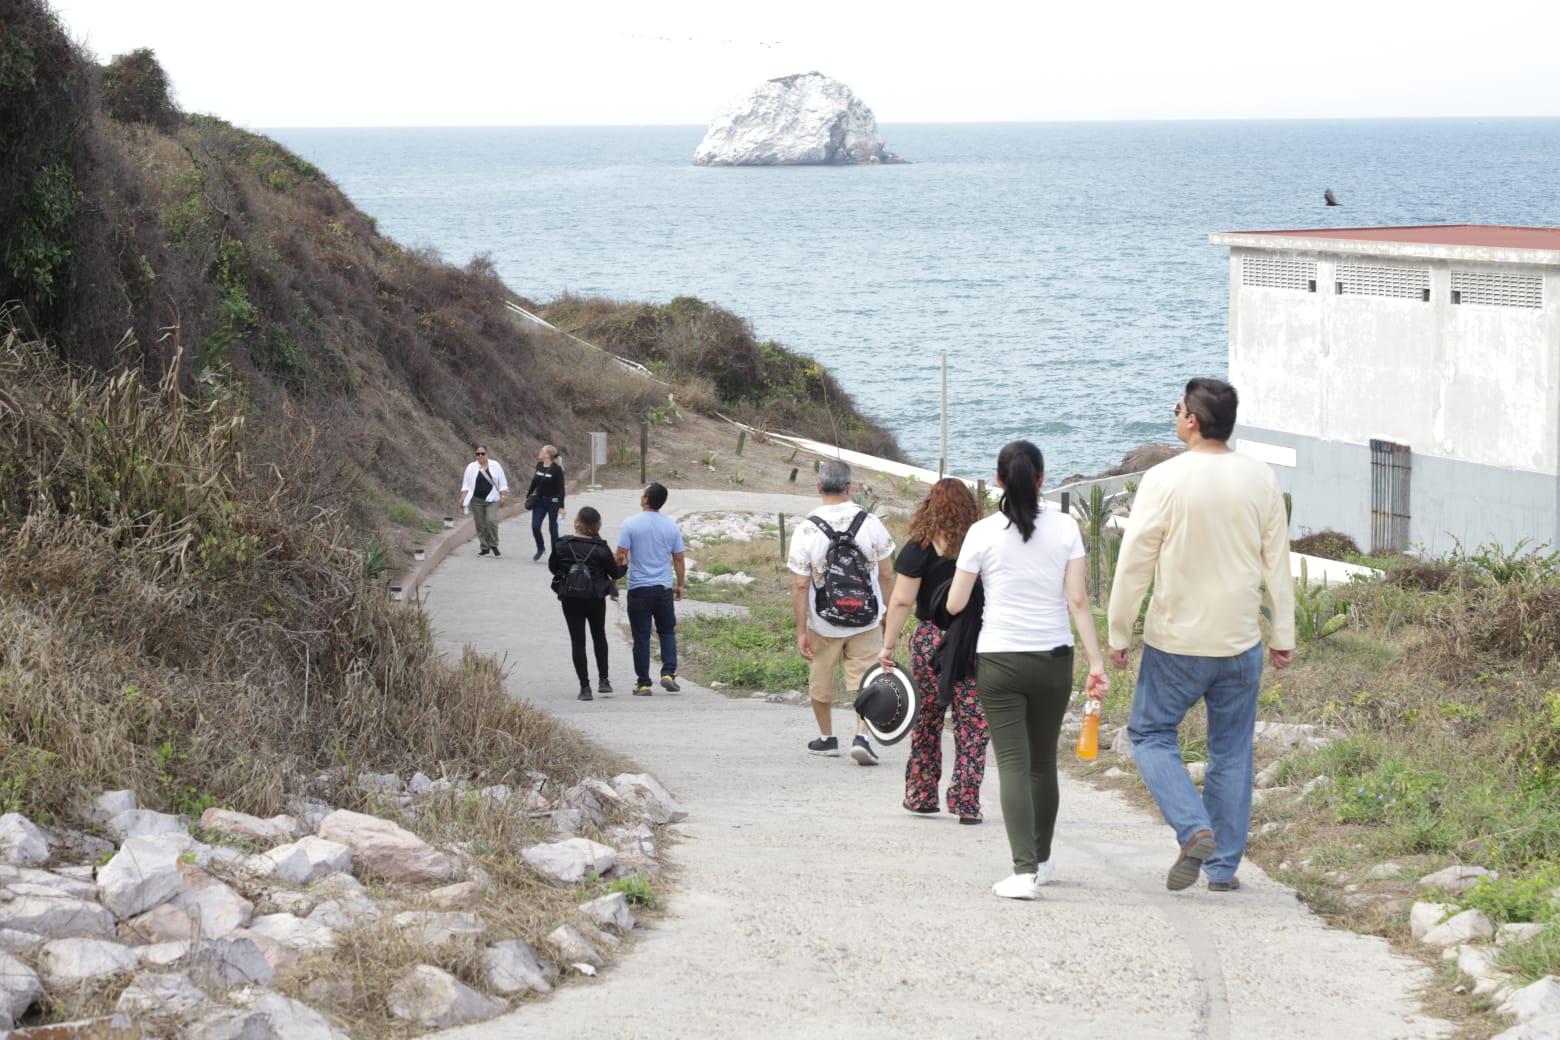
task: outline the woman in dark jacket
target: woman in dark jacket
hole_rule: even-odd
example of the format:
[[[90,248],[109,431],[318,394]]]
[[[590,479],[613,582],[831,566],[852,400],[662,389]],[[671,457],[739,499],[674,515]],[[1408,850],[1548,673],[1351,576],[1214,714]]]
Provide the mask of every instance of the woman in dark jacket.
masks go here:
[[[585,630],[588,622],[599,678],[597,692],[608,693],[613,691],[608,679],[608,648],[605,630],[605,601],[608,596],[616,597],[616,581],[626,574],[626,568],[619,565],[608,543],[599,537],[602,516],[594,507],[579,509],[574,522],[575,534],[566,536],[554,542],[548,566],[553,576],[552,587],[559,598],[570,636],[573,662],[580,684],[579,700],[593,700],[585,650]]]
[[[559,449],[548,443],[539,450],[537,463],[526,496],[526,506],[531,510],[533,535],[537,549],[532,560],[540,560],[546,550],[541,531],[543,519],[547,518],[549,525],[549,542],[555,547],[558,541],[558,519],[564,516],[565,484],[564,472],[558,463]]]

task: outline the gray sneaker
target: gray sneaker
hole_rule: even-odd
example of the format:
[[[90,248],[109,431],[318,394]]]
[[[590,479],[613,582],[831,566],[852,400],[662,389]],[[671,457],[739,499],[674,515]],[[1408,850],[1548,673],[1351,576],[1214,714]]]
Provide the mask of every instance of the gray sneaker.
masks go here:
[[[850,754],[854,761],[863,766],[874,766],[879,764],[878,757],[867,738],[863,735],[856,735],[852,743]]]

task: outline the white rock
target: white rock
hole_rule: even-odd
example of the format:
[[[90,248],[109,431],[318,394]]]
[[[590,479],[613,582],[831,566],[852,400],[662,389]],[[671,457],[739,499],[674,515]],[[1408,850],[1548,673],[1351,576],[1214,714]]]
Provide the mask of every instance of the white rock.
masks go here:
[[[426,945],[436,945],[460,938],[479,938],[486,930],[486,926],[477,915],[467,912],[407,911],[393,916],[389,921],[394,927],[407,933],[409,938]]]
[[[52,938],[82,937],[111,938],[116,934],[114,913],[100,904],[61,895],[56,897],[22,896],[4,904],[0,919],[9,929],[37,934]]]
[[[43,832],[22,814],[13,812],[0,815],[0,860],[18,866],[37,867],[47,862],[50,857],[49,843]]]
[[[7,866],[0,867],[0,882],[16,895],[68,896],[79,899],[94,900],[96,896],[96,887],[89,872],[85,880],[53,871]]]
[[[508,785],[499,784],[481,788],[479,792],[479,799],[484,802],[500,805],[506,805],[515,794]]]
[[[184,1040],[287,1040],[273,1026],[268,1015],[255,1010],[220,1009],[212,1012],[187,1025],[181,1034]]]
[[[529,990],[541,993],[550,993],[552,987],[529,945],[521,940],[511,940],[490,945],[484,952],[483,963],[488,988],[499,995],[509,996]]]
[[[1444,947],[1459,943],[1492,938],[1495,930],[1493,922],[1486,914],[1478,910],[1468,910],[1457,914],[1425,933],[1421,940],[1424,944]]]
[[[564,835],[573,835],[585,827],[588,818],[583,810],[577,809],[561,809],[553,811],[550,815],[551,822],[555,832]]]
[[[1500,925],[1497,929],[1495,941],[1498,946],[1516,945],[1530,940],[1545,930],[1545,925],[1540,923],[1507,923]]]
[[[656,779],[648,774],[621,774],[613,778],[612,787],[623,800],[651,822],[657,824],[666,824],[679,822],[687,818],[687,812]]]
[[[305,1004],[270,991],[258,993],[250,991],[242,996],[247,1007],[266,1016],[276,1033],[287,1040],[348,1040],[348,1034],[332,1026],[329,1020],[319,1012]]]
[[[440,910],[460,910],[475,905],[482,898],[483,890],[476,882],[466,881],[442,887],[426,893],[426,897],[430,903]]]
[[[545,942],[561,960],[568,963],[581,962],[600,967],[606,962],[580,931],[569,925],[563,925],[553,931],[546,937]]]
[[[286,945],[266,936],[243,928],[231,934],[228,939],[244,940],[254,945],[270,972],[277,977],[289,975],[294,972],[306,953],[313,953],[294,946]]]
[[[192,983],[186,975],[175,973],[155,973],[138,975],[121,994],[115,1008],[119,1012],[131,1014],[148,1014],[180,1016],[211,1003],[210,998]]]
[[[42,998],[43,990],[37,974],[25,964],[7,953],[0,953],[0,1028],[8,1029],[29,1010],[31,1006]]]
[[[1255,775],[1255,786],[1259,788],[1272,787],[1276,781],[1282,762],[1273,762]]]
[[[188,827],[180,817],[145,809],[133,809],[119,814],[107,822],[106,829],[120,841],[138,837],[149,837],[166,834],[188,834]]]
[[[211,938],[221,937],[248,924],[254,912],[253,904],[220,879],[204,872],[192,872],[187,876],[185,885],[169,904],[189,915],[201,935]]]
[[[539,844],[523,850],[522,857],[539,872],[558,881],[573,883],[582,879],[587,873],[604,874],[614,866],[617,858],[615,851],[608,846],[582,838],[572,838],[562,841]]]
[[[150,944],[134,948],[143,967],[168,968],[181,963],[188,959],[191,943],[186,941]]]
[[[227,937],[202,941],[191,948],[188,957],[192,978],[210,980],[211,985],[225,987],[248,984],[266,985],[272,980],[275,970],[254,939],[236,934]]]
[[[1455,865],[1419,878],[1419,884],[1451,895],[1461,894],[1471,889],[1480,877],[1499,877],[1485,868],[1476,866]]]
[[[816,72],[770,79],[730,104],[716,116],[693,156],[698,165],[772,165],[872,163],[898,161],[885,150],[873,113],[845,84]]]
[[[625,895],[619,891],[596,898],[578,907],[582,913],[599,923],[615,928],[620,932],[626,933],[635,927],[636,921]]]
[[[204,811],[198,824],[202,829],[216,832],[232,838],[247,842],[263,850],[293,839],[297,824],[291,817],[281,816],[265,819],[243,813],[212,807]]]
[[[1560,1013],[1526,1020],[1496,1035],[1492,1040],[1560,1040]]]
[[[1292,787],[1286,787],[1255,788],[1252,793],[1252,806],[1258,806],[1273,798],[1282,797],[1294,794],[1296,789]]]
[[[140,960],[135,952],[122,944],[105,940],[78,937],[54,940],[46,944],[39,953],[38,964],[40,977],[50,988],[64,989],[73,988],[112,976],[132,972],[139,966]]]
[[[1270,722],[1258,720],[1255,724],[1254,735],[1256,743],[1279,748],[1294,748],[1308,745],[1311,740],[1322,740],[1325,744],[1326,734],[1321,727],[1313,724]]]
[[[172,898],[182,885],[177,843],[163,840],[158,836],[140,836],[127,839],[119,851],[98,872],[99,902],[120,917],[127,918],[144,912]]]
[[[1391,862],[1386,862],[1373,865],[1367,870],[1365,877],[1370,880],[1387,880],[1399,878],[1403,875],[1404,869],[1401,865]]]
[[[131,790],[104,791],[93,800],[87,814],[91,823],[106,823],[115,817],[138,808],[138,801],[135,792]]]
[[[452,877],[456,868],[452,859],[408,831],[389,821],[345,810],[339,810],[322,820],[319,830],[320,837],[347,846],[352,852],[357,873],[394,881],[417,882],[445,882]]]
[[[391,773],[378,774],[372,773],[362,773],[357,778],[358,786],[366,790],[387,793],[400,793],[403,789],[402,783],[397,774]]]
[[[396,1018],[429,1028],[455,1026],[496,1016],[508,1008],[505,1003],[475,991],[441,969],[427,965],[419,965],[406,972],[389,991],[387,1002],[390,1013]]]
[[[1410,925],[1412,938],[1419,942],[1433,929],[1437,927],[1447,918],[1457,912],[1459,908],[1452,904],[1415,902],[1410,911]]]
[[[274,847],[256,859],[269,863],[269,868],[257,862],[260,873],[296,885],[306,885],[332,874],[350,871],[353,864],[353,851],[346,845],[309,834],[298,841]]]
[[[1111,766],[1104,771],[1103,776],[1107,778],[1117,778],[1124,777],[1128,775],[1125,771],[1115,766]]]
[[[307,920],[338,931],[349,931],[359,921],[371,922],[379,918],[382,912],[372,899],[359,896],[349,896],[339,900],[333,899],[322,901],[307,915]]]
[[[585,784],[579,784],[566,790],[560,798],[559,804],[560,810],[577,810],[596,827],[601,828],[607,826],[607,820],[598,797]]]
[[[1207,762],[1203,761],[1186,763],[1186,767],[1189,777],[1195,785],[1203,783],[1206,777],[1207,766]]]
[[[1317,790],[1331,786],[1333,782],[1331,777],[1323,775],[1314,778],[1302,785],[1300,793],[1302,797],[1308,796]]]
[[[1456,946],[1456,962],[1458,970],[1473,979],[1479,980],[1499,973],[1495,963],[1494,954],[1489,948],[1467,944]]]
[[[0,950],[18,957],[31,959],[48,940],[44,935],[8,928],[0,928]]]
[[[123,922],[119,937],[127,943],[156,945],[191,940],[196,934],[195,925],[191,915],[167,902]]]
[[[251,934],[260,936],[287,947],[304,952],[315,952],[331,948],[335,945],[335,935],[332,929],[316,921],[297,917],[291,914],[280,913],[258,916],[250,922],[247,929]]]
[[[1523,988],[1513,991],[1498,1007],[1499,1012],[1513,1016],[1523,1023],[1551,1016],[1560,1016],[1560,977],[1548,975]]]

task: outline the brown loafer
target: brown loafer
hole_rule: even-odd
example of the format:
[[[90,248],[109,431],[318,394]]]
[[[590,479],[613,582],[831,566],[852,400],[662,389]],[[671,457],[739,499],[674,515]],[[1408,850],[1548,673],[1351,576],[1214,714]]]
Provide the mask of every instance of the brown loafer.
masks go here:
[[[1179,891],[1190,887],[1198,879],[1203,861],[1211,856],[1216,850],[1213,832],[1207,828],[1195,833],[1182,849],[1179,856],[1168,872],[1167,879],[1167,888],[1171,891]]]
[[[1211,892],[1231,892],[1240,890],[1241,886],[1240,880],[1236,877],[1231,877],[1228,881],[1217,881],[1209,880],[1207,889]]]

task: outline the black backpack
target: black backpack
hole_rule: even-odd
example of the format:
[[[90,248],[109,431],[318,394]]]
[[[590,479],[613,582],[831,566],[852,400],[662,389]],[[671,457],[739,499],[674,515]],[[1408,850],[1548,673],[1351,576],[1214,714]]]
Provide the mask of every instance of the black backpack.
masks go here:
[[[568,546],[572,562],[563,579],[560,596],[565,599],[596,599],[596,579],[588,564],[591,553],[589,547],[584,558],[579,556],[575,543],[571,541]]]
[[[877,623],[879,603],[872,579],[872,564],[854,539],[867,517],[867,512],[858,512],[845,533],[838,532],[818,516],[807,517],[829,540],[822,583],[815,586],[815,610],[821,620],[846,628],[865,628]]]

